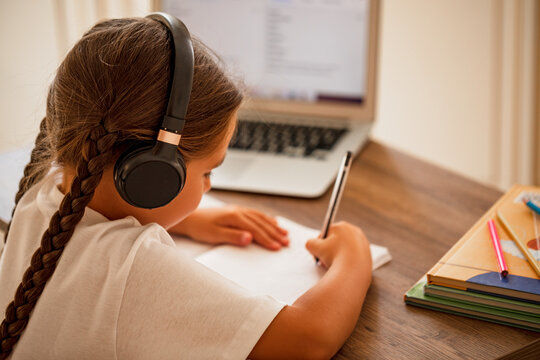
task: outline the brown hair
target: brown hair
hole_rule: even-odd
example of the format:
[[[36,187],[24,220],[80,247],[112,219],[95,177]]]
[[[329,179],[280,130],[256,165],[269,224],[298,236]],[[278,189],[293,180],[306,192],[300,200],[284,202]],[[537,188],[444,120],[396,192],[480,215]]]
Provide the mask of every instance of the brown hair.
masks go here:
[[[135,141],[151,141],[155,138],[167,103],[170,68],[171,38],[164,25],[148,18],[125,18],[100,22],[87,32],[68,54],[59,67],[48,94],[46,117],[42,120],[30,163],[26,166],[15,200],[15,206],[26,191],[46,175],[53,162],[76,169],[76,176],[41,239],[41,245],[35,252],[11,303],[7,306],[5,317],[0,326],[0,359],[7,358],[24,330],[32,311],[48,280],[54,272],[58,260],[92,197],[106,166],[110,165],[123,149]],[[238,87],[226,76],[216,56],[197,39],[193,39],[195,60],[193,84],[180,150],[188,164],[190,160],[208,156],[222,140],[231,123],[232,115],[242,102],[242,94]]]

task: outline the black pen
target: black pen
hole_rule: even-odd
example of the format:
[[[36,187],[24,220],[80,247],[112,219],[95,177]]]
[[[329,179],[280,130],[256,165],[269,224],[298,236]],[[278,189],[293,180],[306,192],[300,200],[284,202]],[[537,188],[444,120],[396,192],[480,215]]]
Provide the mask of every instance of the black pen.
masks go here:
[[[352,160],[352,152],[348,150],[343,159],[340,168],[337,175],[332,194],[330,200],[320,236],[323,239],[327,237],[329,229],[333,222],[338,209],[340,200],[344,189],[346,180],[349,172]],[[316,263],[319,263],[319,259],[315,257]]]

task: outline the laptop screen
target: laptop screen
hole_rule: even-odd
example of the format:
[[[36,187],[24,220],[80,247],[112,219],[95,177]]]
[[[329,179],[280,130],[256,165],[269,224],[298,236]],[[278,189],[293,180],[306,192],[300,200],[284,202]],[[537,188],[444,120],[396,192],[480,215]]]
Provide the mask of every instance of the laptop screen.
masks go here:
[[[271,100],[294,100],[314,103],[324,101],[361,104],[365,99],[367,88],[369,25],[369,0],[161,0],[161,9],[181,19],[193,35],[199,38],[222,58],[232,72],[243,78],[252,97]]]

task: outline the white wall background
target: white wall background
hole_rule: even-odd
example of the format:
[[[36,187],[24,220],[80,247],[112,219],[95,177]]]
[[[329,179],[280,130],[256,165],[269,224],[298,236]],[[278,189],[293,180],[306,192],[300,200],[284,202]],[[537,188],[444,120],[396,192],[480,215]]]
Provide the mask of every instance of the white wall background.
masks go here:
[[[143,16],[150,12],[151,4],[149,0],[15,0],[0,0],[0,153],[33,143],[39,129],[39,124],[45,113],[45,104],[48,86],[52,82],[56,69],[67,52],[82,35],[87,30],[100,18],[130,16]]]
[[[22,0],[18,1],[0,0],[0,151],[13,148],[18,146],[33,141],[39,127],[39,123],[45,112],[45,103],[47,87],[53,78],[53,74],[58,62],[55,22],[51,0],[39,1]]]
[[[535,96],[537,53],[539,40],[535,28],[540,8],[536,0],[505,1],[501,0],[405,0],[385,0],[382,4],[379,81],[377,122],[373,134],[374,138],[401,150],[483,182],[505,189],[516,182],[532,184],[534,163],[540,155],[535,153]]]
[[[532,173],[534,132],[534,81],[535,55],[538,39],[533,30],[539,8],[535,0],[504,1],[500,0],[382,0],[381,12],[377,114],[373,136],[376,140],[479,181],[505,189],[513,182],[532,183]],[[87,1],[69,0],[0,0],[0,152],[32,143],[45,112],[46,91],[56,68],[68,48],[99,18],[134,15],[143,16],[150,10],[150,0]]]
[[[404,151],[484,181],[488,180],[490,175],[489,130],[492,114],[493,60],[493,13],[491,0],[459,1],[452,0],[442,1],[409,0],[405,1],[383,1],[382,14],[378,91],[377,121],[373,134],[375,138]]]

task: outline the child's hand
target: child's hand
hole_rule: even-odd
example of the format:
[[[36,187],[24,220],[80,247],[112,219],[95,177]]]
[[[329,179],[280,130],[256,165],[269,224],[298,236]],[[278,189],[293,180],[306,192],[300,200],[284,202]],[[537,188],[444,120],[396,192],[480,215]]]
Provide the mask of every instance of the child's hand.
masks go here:
[[[323,267],[330,268],[335,261],[345,261],[345,263],[355,263],[355,266],[362,266],[367,273],[371,273],[372,260],[368,241],[362,230],[358,227],[346,222],[340,222],[331,226],[328,236],[324,239],[319,238],[307,240],[306,247],[311,254],[318,258]]]
[[[175,233],[188,236],[195,240],[213,244],[226,243],[244,246],[249,244],[253,241],[270,250],[277,250],[284,246],[288,245],[289,241],[286,230],[279,227],[275,219],[259,211],[253,209],[236,206],[226,206],[218,208],[206,208],[198,209],[170,230]]]
[[[322,265],[329,269],[319,281],[302,295],[291,305],[284,307],[273,320],[250,353],[249,358],[320,358],[329,359],[335,354],[354,330],[371,281],[371,271],[372,263],[369,244],[361,229],[346,222],[339,222],[331,227],[325,239],[316,238],[306,241],[306,247],[310,253],[319,258]]]

